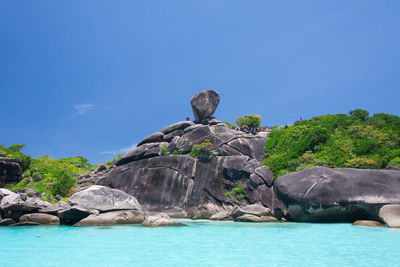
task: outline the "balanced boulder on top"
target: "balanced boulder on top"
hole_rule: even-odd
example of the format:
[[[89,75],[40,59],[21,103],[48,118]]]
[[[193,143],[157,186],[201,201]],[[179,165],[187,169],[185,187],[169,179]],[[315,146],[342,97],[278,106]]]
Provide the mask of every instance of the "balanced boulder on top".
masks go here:
[[[220,101],[220,96],[216,91],[212,90],[206,90],[198,93],[192,97],[190,101],[195,118],[196,122],[199,122],[212,116],[214,113]]]

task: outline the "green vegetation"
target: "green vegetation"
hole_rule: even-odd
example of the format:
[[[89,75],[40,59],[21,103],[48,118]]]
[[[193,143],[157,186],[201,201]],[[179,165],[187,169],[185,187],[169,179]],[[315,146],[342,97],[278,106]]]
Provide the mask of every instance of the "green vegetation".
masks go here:
[[[369,113],[365,110],[357,109],[349,112],[349,116],[344,114],[319,116],[311,119],[302,121],[293,126],[287,127],[276,127],[272,129],[265,147],[267,157],[263,163],[270,167],[278,177],[287,173],[314,166],[369,168],[381,169],[389,165],[399,166],[400,160],[400,117],[393,115],[381,113],[369,117]]]
[[[213,153],[211,150],[211,148],[213,145],[210,139],[205,139],[202,143],[194,145],[189,153],[189,155],[193,157],[204,156],[209,157],[213,155]]]
[[[26,186],[33,189],[40,194],[45,192],[45,196],[41,199],[52,202],[56,202],[55,196],[59,195],[64,198],[67,198],[75,192],[77,176],[80,175],[86,174],[95,167],[89,164],[88,160],[80,156],[58,159],[54,159],[48,156],[45,156],[41,158],[32,159],[31,157],[20,152],[24,145],[13,145],[8,148],[0,145],[0,153],[4,156],[11,158],[20,158],[23,162],[23,172],[24,178],[18,183],[14,185],[12,184],[7,185],[6,188],[13,191],[23,191]]]
[[[115,158],[106,162],[105,164],[108,170],[110,168],[112,164],[113,164],[120,159],[121,159],[124,154],[120,153],[117,153]]]
[[[242,201],[246,196],[244,190],[246,187],[246,186],[240,183],[236,183],[234,187],[230,190],[225,193],[225,196],[229,197],[233,200]]]
[[[238,117],[235,121],[235,124],[240,128],[242,129],[247,128],[251,129],[251,131],[258,127],[260,127],[259,126],[261,122],[261,116],[259,115],[246,115],[246,116],[239,118]]]
[[[160,147],[161,155],[168,155],[168,152],[167,145],[163,145]]]

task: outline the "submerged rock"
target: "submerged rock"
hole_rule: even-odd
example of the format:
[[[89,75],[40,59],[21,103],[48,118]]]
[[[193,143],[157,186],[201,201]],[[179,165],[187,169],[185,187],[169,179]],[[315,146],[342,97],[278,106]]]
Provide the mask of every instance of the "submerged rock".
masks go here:
[[[354,222],[353,221],[352,225],[359,226],[363,226],[376,227],[380,227],[384,226],[383,224],[377,221],[367,220],[359,220]]]
[[[324,222],[340,222],[342,221],[353,222],[357,220],[379,220],[378,213],[380,208],[384,205],[390,203],[400,203],[400,172],[391,170],[376,170],[341,168],[335,169],[323,167],[315,167],[288,174],[279,178],[275,181],[274,186],[277,195],[287,208],[290,218],[295,221]]]

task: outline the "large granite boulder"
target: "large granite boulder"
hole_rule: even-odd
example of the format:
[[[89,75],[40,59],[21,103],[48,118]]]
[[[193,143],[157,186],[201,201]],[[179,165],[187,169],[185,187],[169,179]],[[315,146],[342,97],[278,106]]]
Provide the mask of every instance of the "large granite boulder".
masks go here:
[[[144,214],[142,211],[134,210],[122,210],[116,211],[103,213],[96,215],[92,214],[76,223],[75,226],[106,226],[110,225],[129,224],[141,224],[144,220]]]
[[[274,183],[274,187],[277,196],[283,203],[286,207],[290,217],[293,221],[326,222],[335,222],[344,221],[353,222],[357,220],[379,220],[378,214],[381,207],[386,204],[400,203],[400,172],[391,170],[380,170],[341,168],[315,167],[288,174],[277,179]]]
[[[114,210],[142,210],[141,206],[135,197],[124,192],[120,190],[110,188],[103,186],[98,185],[94,185],[82,191],[76,193],[71,196],[69,200],[69,204],[73,206],[77,205],[85,207],[91,209],[95,209],[101,212],[109,211]]]
[[[220,101],[220,96],[216,91],[210,90],[206,90],[198,93],[192,97],[190,101],[195,118],[196,121],[201,121],[212,116],[214,113]]]
[[[0,157],[0,187],[4,187],[7,184],[12,183],[16,183],[22,179],[22,171],[20,166],[21,162],[21,160],[19,159],[15,159]]]
[[[32,222],[37,223],[43,225],[59,225],[60,223],[60,219],[56,216],[48,214],[40,213],[33,213],[29,214],[26,214],[22,216],[19,218],[19,222]]]
[[[379,212],[379,216],[383,222],[385,222],[389,227],[394,228],[400,228],[400,205],[398,204],[388,204],[390,205],[385,205],[381,208]]]

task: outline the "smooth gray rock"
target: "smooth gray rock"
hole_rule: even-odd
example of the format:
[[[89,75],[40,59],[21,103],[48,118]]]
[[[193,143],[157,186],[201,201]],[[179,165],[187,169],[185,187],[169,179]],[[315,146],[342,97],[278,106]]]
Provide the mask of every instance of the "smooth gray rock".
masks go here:
[[[227,210],[222,210],[224,211],[221,211],[213,215],[208,219],[213,220],[222,221],[229,220],[233,220],[233,218],[231,216],[231,211]]]
[[[255,169],[255,174],[257,175],[264,180],[265,184],[269,187],[270,187],[273,185],[274,179],[274,173],[266,166],[262,166]]]
[[[19,222],[32,222],[37,223],[43,225],[59,225],[60,223],[60,219],[56,216],[48,214],[40,213],[33,213],[29,214],[26,214],[22,216],[19,218]]]
[[[172,140],[175,136],[179,136],[179,137],[183,135],[184,133],[182,129],[178,129],[170,133],[165,135],[164,137],[164,141],[168,142],[172,141]]]
[[[128,209],[141,211],[142,207],[136,199],[136,198],[120,190],[98,185],[94,185],[82,191],[76,193],[71,196],[69,200],[69,204],[73,206],[76,205],[86,207],[90,209],[95,209],[104,212],[104,211],[119,210],[128,210]]]
[[[279,222],[277,219],[271,216],[258,216],[251,214],[245,214],[236,218],[235,221],[242,222]]]
[[[363,169],[341,168],[335,169],[323,167],[315,167],[288,174],[279,178],[274,182],[274,186],[277,196],[287,208],[290,218],[295,221],[305,221],[314,222],[318,221],[335,222],[353,222],[357,220],[379,220],[378,215],[379,209],[384,205],[390,203],[400,203],[400,172],[391,170],[375,170]]]
[[[264,216],[269,216],[271,215],[271,211],[270,209],[265,207],[258,204],[251,204],[253,205],[249,205],[242,207],[237,208],[233,210],[232,215],[235,219],[246,214],[249,214],[254,215],[259,217]]]
[[[379,215],[380,219],[386,223],[389,227],[394,228],[400,228],[400,204],[392,204],[388,205],[384,205],[379,211]]]
[[[139,142],[137,146],[139,147],[140,146],[147,143],[151,143],[162,142],[163,140],[164,134],[160,132],[157,132],[150,135],[145,138],[140,142]]]
[[[152,227],[169,226],[186,226],[183,224],[178,222],[172,221],[170,217],[168,215],[161,213],[162,214],[146,216],[145,220],[142,222],[142,226]]]
[[[90,215],[75,224],[75,226],[105,226],[109,225],[130,224],[141,224],[144,220],[144,214],[142,211],[134,210],[122,210],[116,211],[103,213],[96,215]]]
[[[151,156],[147,155],[145,158],[145,153],[154,148],[159,148],[160,144],[161,143],[149,143],[137,147],[133,149],[126,154],[115,163],[116,166],[118,166],[126,164],[130,162],[135,161],[146,158],[149,158]]]
[[[166,135],[174,131],[178,130],[182,130],[186,129],[186,128],[194,125],[194,123],[190,121],[181,121],[165,127],[159,132],[164,133],[162,134]]]
[[[195,119],[197,121],[201,121],[204,119],[211,117],[214,113],[220,101],[220,96],[216,91],[212,90],[205,90],[198,93],[192,97],[190,101]]]
[[[250,177],[248,176],[250,175],[246,172],[244,170],[246,163],[249,159],[249,157],[245,156],[227,156],[224,161],[223,164],[223,171],[226,179],[233,180],[238,180],[244,176]]]

